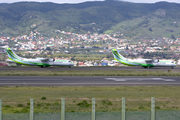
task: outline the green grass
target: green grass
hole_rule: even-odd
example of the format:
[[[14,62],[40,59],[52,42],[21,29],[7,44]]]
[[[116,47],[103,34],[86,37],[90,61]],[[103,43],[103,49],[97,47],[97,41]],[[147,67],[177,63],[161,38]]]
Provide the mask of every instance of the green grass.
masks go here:
[[[69,87],[21,87],[15,86],[17,87],[0,87],[0,99],[2,99],[3,109],[3,113],[29,113],[30,106],[30,98],[33,98],[35,102],[34,109],[35,113],[39,113],[60,112],[61,108],[61,98],[65,98],[66,106],[66,112],[91,112],[91,102],[93,97],[96,98],[96,112],[110,112],[121,111],[121,98],[124,97],[126,98],[126,107],[127,111],[150,111],[151,101],[151,97],[155,97],[156,101],[156,110],[165,111],[175,111],[180,110],[180,97],[179,95],[180,87],[174,86],[137,86],[131,87],[133,86],[115,87],[76,87],[73,86]],[[46,97],[46,99],[42,99],[42,97]]]
[[[49,72],[45,71],[4,71],[0,72],[0,76],[180,76],[180,73],[175,71],[170,71],[169,73],[167,69],[167,71],[135,71],[131,70],[111,71],[101,70],[103,71],[47,71]]]

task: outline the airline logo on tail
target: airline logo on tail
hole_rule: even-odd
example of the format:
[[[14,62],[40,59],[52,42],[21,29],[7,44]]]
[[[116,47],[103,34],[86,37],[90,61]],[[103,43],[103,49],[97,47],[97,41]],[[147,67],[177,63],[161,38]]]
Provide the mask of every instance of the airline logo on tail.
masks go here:
[[[126,60],[128,59],[124,58],[121,54],[120,55],[116,49],[112,49],[112,52],[114,56],[115,60]]]
[[[138,66],[139,64],[128,61],[128,59],[124,57],[119,53],[118,52],[116,49],[112,49],[113,57],[114,55],[114,60],[115,60],[123,64],[130,66]]]
[[[17,60],[22,58],[20,57],[13,52],[11,48],[6,48],[6,51],[8,55],[9,59]]]
[[[9,59],[10,60],[11,60],[19,64],[28,65],[34,65],[34,64],[30,62],[24,61],[22,57],[20,57],[10,48],[6,48],[6,51],[8,55]]]

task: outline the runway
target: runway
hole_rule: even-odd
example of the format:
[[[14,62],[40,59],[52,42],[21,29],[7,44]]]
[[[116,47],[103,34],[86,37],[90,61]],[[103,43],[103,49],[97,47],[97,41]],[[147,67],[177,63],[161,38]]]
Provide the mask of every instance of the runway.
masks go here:
[[[163,85],[167,85],[180,86],[180,77],[168,77],[164,76],[160,77],[143,77],[133,76],[129,77],[113,76],[110,77],[106,76],[97,76],[91,77],[85,76],[81,77],[77,76],[0,76],[0,86],[122,86],[126,85],[131,86],[138,86]],[[165,71],[167,72],[169,70],[173,71],[180,72],[180,66],[178,66],[173,69],[166,67],[160,68],[162,67],[158,67],[147,69],[140,67],[74,67],[70,68],[66,67],[49,67],[45,68],[35,67],[0,67],[0,72],[3,71],[48,71],[60,71],[58,72],[65,71],[93,71],[121,71],[125,70],[129,71]]]
[[[1,76],[0,79],[0,86],[142,86],[161,85],[165,85],[180,86],[180,77],[137,77],[129,77],[111,76],[112,77],[104,76],[92,77],[84,76],[86,77],[72,76],[29,76]]]
[[[101,70],[106,71],[113,71],[111,70],[116,71],[126,70],[139,71],[168,71],[166,70],[176,71],[180,72],[180,66],[178,66],[173,69],[170,68],[172,67],[156,67],[148,69],[147,68],[139,67],[128,67],[130,66],[126,67],[127,66],[123,67],[111,67],[107,66],[103,67],[104,66],[100,67],[74,67],[70,68],[66,67],[53,67],[41,68],[37,66],[31,67],[33,66],[27,66],[23,67],[0,67],[0,71],[94,71],[92,70],[97,71]]]

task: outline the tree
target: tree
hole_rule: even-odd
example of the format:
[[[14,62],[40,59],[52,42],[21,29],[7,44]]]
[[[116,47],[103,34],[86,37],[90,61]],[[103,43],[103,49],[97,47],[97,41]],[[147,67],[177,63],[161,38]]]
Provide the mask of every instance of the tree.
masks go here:
[[[73,57],[70,59],[73,61],[75,61],[75,58]]]
[[[45,49],[50,51],[51,49],[52,48],[48,47]]]
[[[173,35],[171,35],[171,38],[175,40],[176,40],[175,36]]]
[[[151,27],[148,29],[148,30],[152,32],[153,31]]]

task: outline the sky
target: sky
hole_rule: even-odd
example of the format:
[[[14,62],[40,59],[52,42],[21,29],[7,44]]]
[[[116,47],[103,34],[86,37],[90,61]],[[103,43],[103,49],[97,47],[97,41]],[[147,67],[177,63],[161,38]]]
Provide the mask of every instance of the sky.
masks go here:
[[[0,3],[11,3],[24,1],[28,1],[43,2],[50,2],[62,4],[65,3],[79,3],[89,1],[105,1],[103,0],[0,0]],[[169,2],[180,3],[180,0],[123,0],[125,1],[139,3],[153,3],[161,1],[165,1]]]

